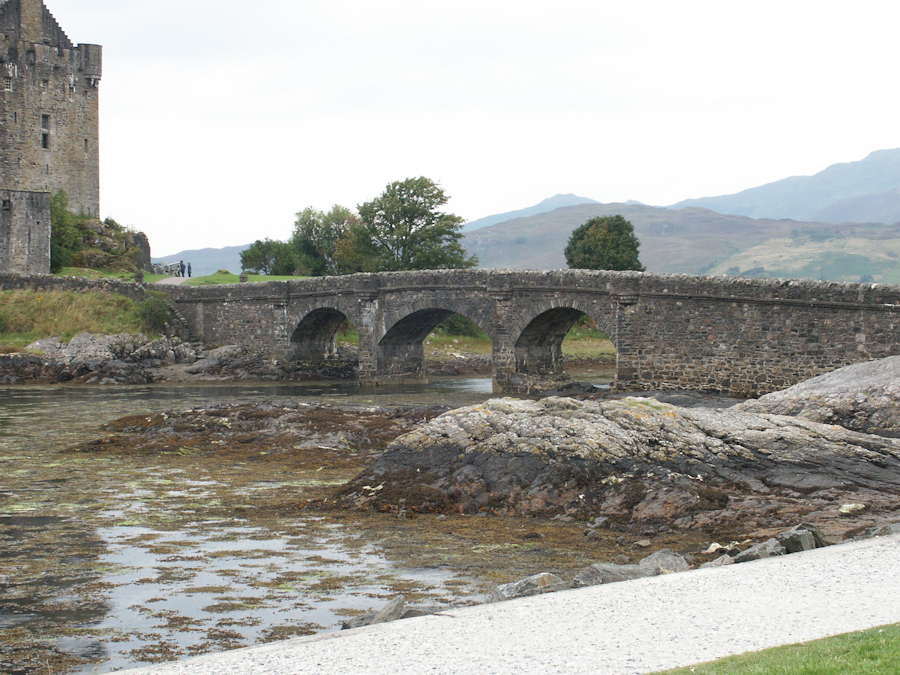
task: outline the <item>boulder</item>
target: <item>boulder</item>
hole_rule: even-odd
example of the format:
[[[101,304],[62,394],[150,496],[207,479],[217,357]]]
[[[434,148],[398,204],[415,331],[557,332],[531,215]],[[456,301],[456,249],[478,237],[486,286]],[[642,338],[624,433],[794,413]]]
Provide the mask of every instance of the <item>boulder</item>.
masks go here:
[[[735,560],[734,558],[727,554],[725,554],[712,561],[700,565],[700,568],[706,568],[724,566],[734,564]]]
[[[766,541],[755,545],[738,554],[734,559],[734,563],[739,563],[762,559],[776,556],[785,555],[787,552],[786,548],[775,538],[771,538]]]
[[[652,575],[670,574],[689,570],[690,566],[684,557],[669,549],[662,549],[639,561],[638,565],[642,568],[650,571]]]
[[[548,573],[540,573],[519,581],[497,586],[491,595],[491,602],[497,602],[567,589],[569,586],[558,576]]]
[[[394,598],[383,608],[375,614],[370,623],[371,625],[399,620],[403,615],[405,607],[405,598],[402,594]]]
[[[610,583],[686,571],[690,569],[688,562],[681,556],[669,549],[662,549],[642,559],[638,564],[620,564],[600,563],[594,564],[578,573],[573,580],[573,587],[580,587]]]
[[[654,576],[651,570],[636,564],[624,564],[596,563],[578,573],[573,580],[573,587],[581,587],[625,581]]]
[[[789,554],[807,550],[811,550],[830,545],[818,527],[809,523],[802,523],[780,534],[776,538],[778,543],[782,545]]]
[[[747,412],[794,416],[822,423],[839,425],[852,430],[900,437],[900,355],[883,359],[851,365],[803,382],[781,391],[739,404],[735,409]]]

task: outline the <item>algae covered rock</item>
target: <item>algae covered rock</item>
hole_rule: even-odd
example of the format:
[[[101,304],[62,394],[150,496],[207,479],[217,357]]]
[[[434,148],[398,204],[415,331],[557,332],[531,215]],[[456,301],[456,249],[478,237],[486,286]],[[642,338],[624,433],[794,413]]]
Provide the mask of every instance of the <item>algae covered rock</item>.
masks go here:
[[[347,506],[385,510],[484,512],[505,514],[566,515],[578,518],[607,517],[617,521],[664,522],[681,528],[747,522],[756,508],[766,508],[774,525],[798,520],[812,512],[836,512],[840,496],[870,491],[884,512],[900,504],[900,442],[802,419],[726,409],[683,409],[651,399],[631,398],[614,401],[580,401],[564,398],[548,398],[537,401],[505,398],[451,411],[395,440],[383,456],[344,488],[339,501]]]

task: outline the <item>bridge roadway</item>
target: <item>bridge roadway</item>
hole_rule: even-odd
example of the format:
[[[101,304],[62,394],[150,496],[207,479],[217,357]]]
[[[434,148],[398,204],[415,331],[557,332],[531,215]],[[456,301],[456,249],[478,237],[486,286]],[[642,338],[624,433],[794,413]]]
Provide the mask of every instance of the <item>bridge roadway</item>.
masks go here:
[[[851,363],[900,354],[897,326],[900,319],[900,287],[866,284],[598,271],[447,270],[353,275],[261,283],[167,289],[194,332],[207,344],[238,344],[273,358],[318,363],[335,357],[335,332],[349,318],[360,333],[359,381],[368,385],[424,379],[424,338],[454,312],[473,320],[493,341],[493,382],[497,393],[528,393],[554,388],[564,381],[561,346],[564,336],[580,317],[588,315],[607,333],[617,349],[617,374],[614,386],[620,389],[695,389],[725,392],[740,396],[760,395]]]

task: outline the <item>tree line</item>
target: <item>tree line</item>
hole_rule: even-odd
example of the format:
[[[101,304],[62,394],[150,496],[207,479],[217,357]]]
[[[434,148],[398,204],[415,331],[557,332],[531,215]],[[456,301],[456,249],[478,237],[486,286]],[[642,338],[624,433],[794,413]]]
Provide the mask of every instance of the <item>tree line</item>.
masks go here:
[[[323,276],[368,272],[471,268],[478,264],[477,257],[467,254],[461,243],[463,218],[440,210],[449,199],[443,189],[431,179],[419,177],[390,183],[379,197],[357,206],[357,211],[336,204],[327,213],[310,207],[297,213],[292,235],[287,241],[258,240],[241,254],[242,269],[253,274]],[[645,270],[638,257],[639,243],[632,224],[621,215],[593,218],[576,229],[569,238],[564,254],[570,269]]]
[[[325,276],[364,272],[471,268],[477,265],[477,258],[466,253],[461,244],[463,218],[440,210],[449,199],[443,189],[431,179],[419,177],[390,183],[378,197],[357,206],[356,212],[337,204],[326,212],[309,207],[297,213],[292,236],[286,241],[258,240],[241,254],[242,269],[248,272],[279,275]]]

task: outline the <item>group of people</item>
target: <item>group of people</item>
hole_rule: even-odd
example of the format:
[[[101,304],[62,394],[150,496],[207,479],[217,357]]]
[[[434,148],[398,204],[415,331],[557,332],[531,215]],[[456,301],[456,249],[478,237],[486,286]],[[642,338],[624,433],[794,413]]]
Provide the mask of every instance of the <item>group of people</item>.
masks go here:
[[[180,260],[175,272],[175,276],[185,277],[185,272],[187,272],[187,277],[191,277],[191,264],[189,261],[186,265],[183,261]]]

